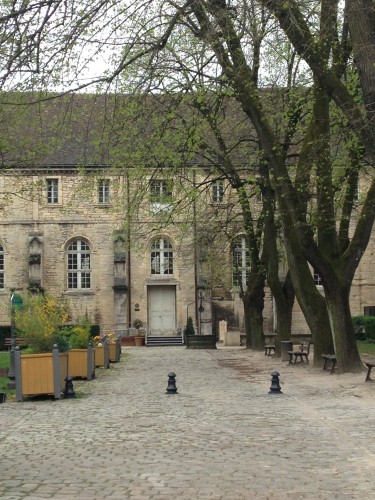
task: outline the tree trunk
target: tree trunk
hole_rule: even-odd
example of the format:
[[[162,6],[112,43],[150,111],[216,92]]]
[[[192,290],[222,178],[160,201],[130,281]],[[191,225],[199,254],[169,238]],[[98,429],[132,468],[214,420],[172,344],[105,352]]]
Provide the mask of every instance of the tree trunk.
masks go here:
[[[350,310],[349,299],[350,291],[350,287],[340,285],[337,280],[331,279],[328,287],[325,287],[325,295],[329,317],[333,334],[334,345],[337,362],[337,367],[340,372],[359,372],[364,368],[357,348]]]
[[[294,288],[290,276],[289,271],[283,285],[280,284],[280,291],[275,293],[271,290],[274,296],[275,301],[276,325],[276,329],[277,337],[275,342],[276,348],[275,356],[281,356],[281,342],[290,340],[291,336],[292,319],[293,317],[292,313],[295,296]]]
[[[258,350],[264,349],[263,315],[264,303],[264,284],[265,278],[261,275],[255,275],[257,276],[250,275],[250,282],[242,297],[244,308],[244,316],[246,336],[246,347]]]
[[[312,277],[310,269],[303,254],[299,249],[298,242],[293,249],[287,247],[294,244],[287,238],[285,243],[290,271],[296,296],[310,330],[314,344],[314,366],[320,366],[321,362],[321,354],[334,353],[334,349],[330,322],[325,299],[318,291]]]

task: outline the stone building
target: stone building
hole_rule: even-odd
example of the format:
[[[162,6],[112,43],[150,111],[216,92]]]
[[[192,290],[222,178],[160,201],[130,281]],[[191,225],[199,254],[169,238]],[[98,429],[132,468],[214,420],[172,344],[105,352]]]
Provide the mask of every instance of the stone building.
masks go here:
[[[108,102],[91,97],[77,97],[68,102],[54,101],[36,109],[29,109],[11,122],[9,110],[2,115],[2,134],[8,138],[2,146],[3,167],[0,173],[0,202],[2,210],[0,225],[0,324],[9,324],[9,305],[11,290],[41,289],[68,302],[72,322],[86,315],[92,323],[99,324],[103,333],[111,331],[126,332],[136,319],[141,319],[149,334],[173,335],[184,329],[188,315],[192,317],[197,331],[203,334],[218,333],[219,321],[225,319],[231,329],[243,330],[243,308],[239,293],[239,282],[246,273],[247,260],[245,244],[238,221],[234,225],[235,241],[217,237],[217,228],[224,228],[233,217],[234,195],[227,183],[213,174],[210,164],[189,158],[188,168],[176,169],[165,162],[167,146],[161,150],[162,164],[157,161],[148,165],[135,154],[137,136],[142,135],[143,148],[147,131],[135,132],[135,123],[116,131],[117,142],[110,143],[104,124],[108,115]],[[352,292],[352,314],[362,314],[375,305],[373,268],[375,264],[373,236],[355,277]],[[266,289],[264,332],[272,332],[275,328],[272,294]],[[309,331],[296,303],[293,324],[293,333]],[[203,201],[193,197],[197,182],[207,184]],[[160,147],[149,135],[148,149]],[[148,128],[147,120],[137,114],[136,120]],[[180,201],[178,211],[170,209],[175,199]]]

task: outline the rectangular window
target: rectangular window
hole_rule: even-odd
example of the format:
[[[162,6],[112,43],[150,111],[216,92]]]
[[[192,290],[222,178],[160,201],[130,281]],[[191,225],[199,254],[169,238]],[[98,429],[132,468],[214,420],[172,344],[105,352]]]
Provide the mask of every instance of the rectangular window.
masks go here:
[[[101,179],[99,180],[98,189],[98,200],[99,204],[109,204],[110,202],[110,181],[107,179]]]
[[[213,203],[218,204],[223,203],[224,199],[224,181],[222,180],[217,180],[212,183],[212,201]]]
[[[251,270],[250,261],[250,254],[247,247],[246,240],[243,236],[234,242],[232,250],[233,281],[233,286],[236,287],[245,289],[249,282],[250,268]]]
[[[54,178],[55,179],[50,178],[52,179],[47,179],[46,183],[47,187],[47,203],[50,204],[58,204],[59,200],[58,191],[59,184],[58,186],[58,179]]]
[[[315,285],[320,286],[322,285],[322,281],[321,277],[318,272],[314,271],[313,276],[314,281]]]
[[[364,316],[375,316],[375,306],[365,306],[364,309]]]
[[[153,203],[170,203],[172,200],[172,187],[171,182],[164,180],[156,180],[154,179],[150,181],[150,201]]]

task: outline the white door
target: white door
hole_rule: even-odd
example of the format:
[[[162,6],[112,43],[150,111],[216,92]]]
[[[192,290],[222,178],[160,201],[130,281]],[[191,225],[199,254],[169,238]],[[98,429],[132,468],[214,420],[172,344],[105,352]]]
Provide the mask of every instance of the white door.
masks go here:
[[[176,293],[175,286],[150,286],[148,289],[148,329],[150,335],[174,335],[176,328],[176,315],[175,311]]]

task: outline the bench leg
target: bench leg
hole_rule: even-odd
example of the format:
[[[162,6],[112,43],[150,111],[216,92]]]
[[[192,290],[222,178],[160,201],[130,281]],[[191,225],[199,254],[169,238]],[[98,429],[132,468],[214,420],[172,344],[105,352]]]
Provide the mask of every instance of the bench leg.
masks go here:
[[[324,372],[327,368],[327,365],[328,359],[326,358],[324,358],[323,370]]]
[[[365,381],[369,381],[371,380],[370,377],[371,372],[372,368],[372,366],[369,366],[368,369]]]
[[[336,361],[337,360],[332,360],[332,365],[331,369],[330,374],[333,374],[335,369]]]

